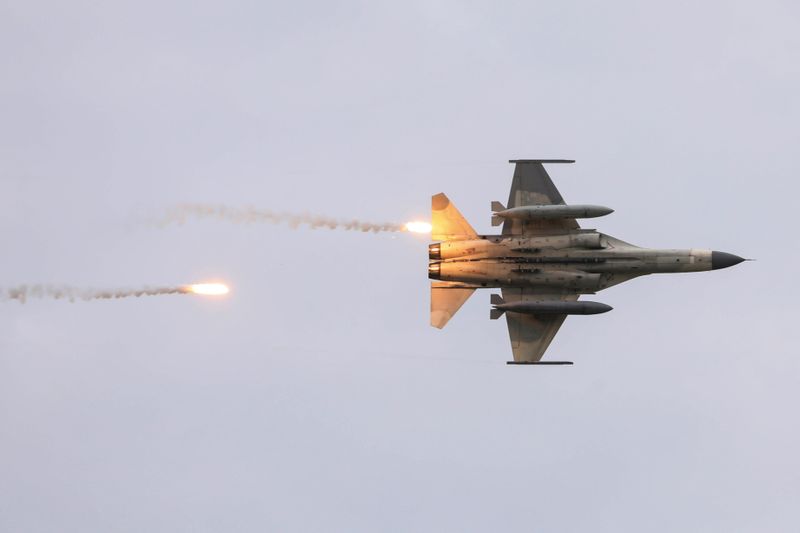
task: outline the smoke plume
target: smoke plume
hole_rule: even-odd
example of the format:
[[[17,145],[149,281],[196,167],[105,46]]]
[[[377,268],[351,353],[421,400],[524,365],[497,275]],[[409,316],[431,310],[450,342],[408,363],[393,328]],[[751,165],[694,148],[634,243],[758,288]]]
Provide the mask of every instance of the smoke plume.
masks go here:
[[[164,216],[155,222],[157,227],[164,227],[174,224],[184,224],[188,218],[220,220],[236,224],[249,224],[262,223],[279,224],[286,223],[289,227],[294,228],[305,225],[313,229],[321,228],[368,232],[398,232],[407,231],[405,225],[394,223],[375,223],[356,220],[338,219],[305,213],[301,214],[282,213],[250,207],[234,207],[219,205],[193,204],[181,204],[168,210]]]
[[[9,288],[0,288],[0,301],[11,301],[15,300],[24,303],[29,299],[61,299],[73,302],[77,300],[102,300],[149,296],[177,294],[191,294],[191,286],[153,287],[146,287],[135,289],[103,289],[79,288],[67,286],[59,286],[35,284],[33,285],[21,285]]]

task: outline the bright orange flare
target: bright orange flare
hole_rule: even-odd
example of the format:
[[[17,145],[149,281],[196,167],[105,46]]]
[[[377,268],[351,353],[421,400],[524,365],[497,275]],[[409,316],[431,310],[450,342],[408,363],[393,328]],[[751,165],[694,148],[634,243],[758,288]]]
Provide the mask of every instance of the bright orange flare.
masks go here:
[[[188,285],[189,292],[201,295],[223,295],[229,293],[229,289],[226,285],[219,283],[205,283],[201,284]]]
[[[422,221],[413,221],[405,224],[406,231],[417,233],[430,233],[432,230],[432,226],[430,223]]]

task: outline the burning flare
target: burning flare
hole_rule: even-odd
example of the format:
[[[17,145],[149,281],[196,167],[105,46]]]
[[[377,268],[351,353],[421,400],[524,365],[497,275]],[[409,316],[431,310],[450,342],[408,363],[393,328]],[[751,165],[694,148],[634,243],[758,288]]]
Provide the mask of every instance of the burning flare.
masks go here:
[[[432,225],[430,223],[422,221],[412,221],[405,224],[405,231],[416,233],[431,233],[432,229]]]
[[[229,289],[226,285],[219,283],[204,283],[188,285],[155,287],[147,286],[139,288],[98,289],[36,284],[5,288],[0,287],[0,301],[7,301],[14,300],[24,303],[31,298],[63,299],[72,302],[79,300],[121,299],[135,297],[178,294],[223,295],[229,293]]]
[[[227,285],[220,283],[203,283],[201,284],[196,284],[185,286],[186,292],[202,295],[210,295],[215,296],[228,294],[230,291]]]

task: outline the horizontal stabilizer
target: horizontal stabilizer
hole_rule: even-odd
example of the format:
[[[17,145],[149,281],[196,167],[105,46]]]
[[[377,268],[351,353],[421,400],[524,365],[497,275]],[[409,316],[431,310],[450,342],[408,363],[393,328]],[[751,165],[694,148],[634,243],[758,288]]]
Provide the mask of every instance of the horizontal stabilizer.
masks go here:
[[[490,303],[493,305],[500,305],[505,303],[505,300],[500,295],[496,294],[491,294],[490,297]]]
[[[460,240],[464,240],[478,237],[477,233],[462,215],[445,194],[440,193],[433,196],[431,205],[432,233],[432,239],[437,241]]]
[[[430,314],[430,322],[431,326],[442,329],[457,312],[465,302],[474,292],[475,288],[439,288],[431,286],[431,291]]]
[[[490,319],[495,320],[499,319],[505,312],[504,310],[495,308],[491,308],[493,309],[490,309]]]

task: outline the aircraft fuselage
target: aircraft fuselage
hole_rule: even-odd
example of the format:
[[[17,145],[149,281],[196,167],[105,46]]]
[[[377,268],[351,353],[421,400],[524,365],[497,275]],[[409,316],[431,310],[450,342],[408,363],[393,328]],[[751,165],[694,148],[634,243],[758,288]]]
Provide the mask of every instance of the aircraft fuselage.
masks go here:
[[[594,230],[576,230],[532,237],[483,235],[473,239],[434,243],[429,246],[429,278],[479,288],[514,287],[537,287],[554,292],[593,293],[639,276],[657,273],[699,272],[732,266],[742,261],[738,256],[704,249],[650,249],[638,247]]]

